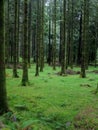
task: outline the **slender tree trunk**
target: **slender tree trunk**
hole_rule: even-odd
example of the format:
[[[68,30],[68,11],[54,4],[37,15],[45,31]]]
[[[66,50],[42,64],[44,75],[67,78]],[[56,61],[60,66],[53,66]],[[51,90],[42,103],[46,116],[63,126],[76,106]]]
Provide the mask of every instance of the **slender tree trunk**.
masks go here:
[[[29,3],[28,16],[28,65],[30,68],[30,64],[31,52],[31,0]]]
[[[19,63],[20,54],[19,56],[20,52],[19,54],[19,50],[20,44],[19,46],[20,42],[19,35],[20,37],[19,33],[20,35],[19,29],[20,31],[20,0],[18,0],[17,7],[17,18],[18,16],[17,21],[17,63]]]
[[[96,12],[97,12],[96,16],[95,27],[96,25],[95,32],[95,68],[97,65],[97,58],[98,52],[97,54],[98,49],[97,45],[98,39],[98,7],[96,7]]]
[[[36,39],[37,37],[36,41],[37,39],[36,44],[36,71],[35,76],[39,76],[39,62],[40,58],[39,60],[40,56],[40,52],[39,54],[40,50],[39,51],[40,48],[40,42],[39,44],[40,40],[40,26],[39,28],[40,23],[39,25],[40,18],[39,14],[40,15],[39,13],[40,9],[39,11],[40,5],[39,6],[40,1],[38,0],[37,1],[37,22],[36,33],[37,35]]]
[[[41,50],[40,55],[40,71],[43,72],[44,64],[44,0],[42,0],[41,3],[41,39],[40,52]]]
[[[4,35],[4,1],[2,0],[0,0],[0,115],[1,115],[6,112],[8,111],[7,97],[6,88],[6,83],[5,68],[5,50]]]
[[[62,26],[62,37],[61,50],[61,58],[62,56],[61,61],[61,75],[65,74],[65,43],[66,39],[65,41],[66,36],[66,32],[65,34],[66,28],[66,0],[63,0],[63,13]]]
[[[9,63],[9,57],[10,59],[9,55],[10,57],[9,53],[10,55],[9,50],[10,52],[9,48],[10,44],[9,46],[9,33],[10,35],[9,30],[9,0],[5,1],[5,62],[8,63]]]
[[[63,16],[62,11],[62,2],[60,0],[60,38],[59,51],[59,61],[60,65],[61,63],[62,55],[61,57],[62,49],[61,51],[62,43],[62,14]]]
[[[22,85],[25,86],[29,83],[28,76],[28,41],[27,30],[28,26],[27,21],[27,12],[28,4],[28,0],[24,0],[24,37],[23,50],[23,70],[22,81]]]
[[[87,27],[86,22],[86,16],[87,18],[86,14],[86,10],[87,6],[86,7],[87,1],[88,0],[84,0],[84,4],[82,14],[82,54],[81,67],[81,77],[84,78],[86,77],[86,71],[85,73],[86,67],[86,60],[87,56],[86,58],[86,53],[87,49],[86,51],[87,43],[87,30],[86,25]]]
[[[82,53],[81,55],[82,51],[82,13],[81,11],[80,18],[80,24],[79,35],[79,39],[78,52],[77,64],[80,65],[81,65],[81,61]]]
[[[49,40],[48,47],[48,53],[47,62],[50,66],[52,62],[52,50],[51,52],[52,48],[52,40],[51,42],[52,38],[52,34],[50,33],[52,33],[51,22],[51,4],[48,6],[50,7],[49,14],[49,38],[48,36]]]
[[[85,60],[86,69],[88,69],[89,59],[89,0],[86,0],[85,14],[85,21],[86,35],[86,51],[85,49],[86,53],[86,62]]]
[[[54,0],[54,4],[53,11],[54,15],[53,18],[53,70],[56,70],[56,0]]]
[[[69,63],[72,70],[73,68],[73,21],[74,23],[73,19],[74,7],[74,0],[71,0],[71,13],[70,11],[71,15],[71,22],[69,23],[71,23],[70,27],[71,25],[70,38],[70,59]]]
[[[50,13],[49,15],[49,38],[48,51],[48,56],[47,61],[50,66],[51,64],[51,45],[52,47],[51,42],[51,24]]]
[[[32,29],[32,51],[33,61],[35,64],[36,60],[36,31],[35,30],[37,29],[34,29],[34,32]]]
[[[66,52],[66,70],[70,64],[70,53],[71,49],[70,51],[71,42],[71,38],[70,33],[71,35],[71,25],[70,20],[71,22],[70,11],[70,0],[69,0],[67,6],[68,6],[67,17],[67,39]]]
[[[15,21],[14,26],[15,24],[14,31],[14,42],[13,46],[14,44],[13,55],[13,77],[16,78],[18,77],[17,70],[17,50],[18,52],[17,47],[17,43],[18,45],[17,40],[17,36],[18,32],[17,27],[17,18],[18,20],[17,11],[18,11],[17,8],[18,7],[17,4],[18,4],[17,0],[15,0]]]

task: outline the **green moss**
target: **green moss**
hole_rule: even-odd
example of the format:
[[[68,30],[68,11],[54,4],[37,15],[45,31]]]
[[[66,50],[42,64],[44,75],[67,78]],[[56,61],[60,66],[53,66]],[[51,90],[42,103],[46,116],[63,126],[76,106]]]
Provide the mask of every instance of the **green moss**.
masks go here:
[[[7,70],[7,81],[7,88],[9,105],[10,107],[13,111],[17,120],[17,122],[21,129],[21,124],[26,121],[34,119],[35,120],[39,120],[39,122],[34,122],[31,126],[34,130],[38,129],[47,130],[58,130],[56,129],[64,130],[66,129],[71,130],[75,130],[74,124],[75,120],[81,127],[82,128],[86,129],[87,127],[92,128],[94,125],[94,128],[98,129],[97,117],[98,113],[97,108],[98,110],[98,96],[92,93],[92,91],[96,90],[97,81],[98,77],[97,74],[87,72],[87,77],[82,79],[78,76],[80,75],[68,75],[65,77],[63,77],[56,74],[61,71],[59,67],[54,71],[49,67],[46,65],[43,73],[42,74],[41,72],[39,77],[35,77],[35,65],[33,65],[29,70],[29,74],[30,86],[26,87],[21,87],[19,86],[21,81],[22,70],[19,70],[19,78],[17,79],[13,79],[11,75],[12,70]],[[26,105],[28,109],[27,111],[20,111],[16,110],[14,106],[17,104],[19,104]],[[79,114],[80,112],[81,118],[85,116],[85,118],[86,119],[77,121],[76,118]],[[87,112],[87,108],[92,108],[92,112],[87,115],[86,110]],[[81,87],[81,84],[88,84],[93,87]],[[13,122],[10,122],[10,119],[7,123],[10,127]],[[95,70],[94,69],[94,68],[90,67],[89,71]],[[74,70],[78,70],[79,72],[79,68],[75,68]],[[15,126],[13,130],[17,129]],[[90,79],[94,79],[95,80],[90,80]],[[83,125],[86,123],[86,126]]]

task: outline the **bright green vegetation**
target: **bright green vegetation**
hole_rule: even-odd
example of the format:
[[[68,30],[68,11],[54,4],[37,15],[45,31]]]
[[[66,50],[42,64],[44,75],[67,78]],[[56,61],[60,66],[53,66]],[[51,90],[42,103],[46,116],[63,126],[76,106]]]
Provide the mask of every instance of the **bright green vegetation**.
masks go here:
[[[6,74],[7,80],[7,84],[8,102],[10,107],[13,112],[13,114],[10,112],[6,114],[2,117],[0,119],[2,123],[7,125],[5,126],[8,130],[89,130],[93,129],[94,130],[98,130],[98,94],[94,94],[95,91],[97,87],[98,79],[98,75],[91,71],[96,69],[92,67],[88,70],[87,74],[87,78],[80,78],[78,74],[76,75],[59,76],[58,73],[60,70],[59,66],[54,72],[51,67],[45,66],[44,72],[41,72],[39,77],[35,77],[35,66],[31,66],[31,70],[30,68],[29,71],[30,86],[22,87],[21,84],[21,80],[22,70],[18,70],[19,73],[18,73],[20,77],[16,79],[12,78],[12,71],[11,69],[7,70]]]

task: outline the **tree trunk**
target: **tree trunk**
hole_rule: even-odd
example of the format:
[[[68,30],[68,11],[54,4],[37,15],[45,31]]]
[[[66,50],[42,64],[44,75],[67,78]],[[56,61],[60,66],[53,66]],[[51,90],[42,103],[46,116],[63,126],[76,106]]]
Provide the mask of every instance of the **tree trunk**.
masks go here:
[[[61,61],[61,75],[65,74],[65,43],[66,39],[65,41],[66,37],[66,0],[64,0],[63,3],[63,13],[62,26],[62,32],[63,30],[62,34],[62,38],[61,42],[62,40],[61,45],[61,58],[62,56]]]
[[[40,24],[39,22],[40,20],[40,12],[39,14],[40,10],[40,5],[39,4],[40,2],[41,1],[37,0],[37,25],[36,29],[37,33],[36,31],[37,38],[36,36],[37,40],[36,38],[36,71],[35,76],[39,76],[39,63],[40,53],[40,49],[39,51],[40,47],[40,26],[39,28]]]
[[[61,57],[62,49],[61,51],[62,44],[62,14],[63,16],[62,11],[62,4],[60,0],[60,38],[59,51],[59,62],[61,66],[61,62],[62,56]]]
[[[82,54],[81,67],[81,74],[80,74],[82,78],[85,78],[86,76],[86,71],[85,73],[86,65],[86,59],[87,61],[86,57],[87,59],[86,54],[87,49],[86,51],[87,43],[87,26],[86,21],[87,23],[86,19],[87,15],[86,15],[87,1],[88,0],[84,0],[84,4],[82,14]]]
[[[70,25],[71,23],[70,27],[71,25],[70,34],[70,59],[69,57],[70,61],[69,59],[69,64],[72,70],[73,68],[73,24],[74,20],[73,20],[74,6],[74,0],[71,0],[70,5],[71,3],[71,13],[70,11],[71,15],[71,20]]]
[[[20,55],[19,50],[20,44],[19,46],[20,42],[19,35],[20,37],[19,33],[20,35],[20,0],[18,0],[17,7],[17,11],[18,9],[17,14],[17,18],[18,16],[17,21],[17,48],[16,46],[17,50],[17,63],[19,63],[19,60],[20,56],[19,53]]]
[[[54,4],[53,11],[54,15],[53,16],[53,70],[56,70],[56,0],[54,0]]]
[[[81,11],[80,18],[80,23],[79,36],[79,40],[78,51],[77,64],[80,65],[81,65],[81,60],[82,56],[81,52],[82,54],[82,13]]]
[[[51,52],[52,48],[52,44],[51,40],[52,38],[51,31],[52,33],[51,29],[52,31],[51,24],[51,8],[49,10],[49,31],[48,35],[49,33],[48,40],[49,38],[48,48],[48,52],[47,61],[48,65],[51,65],[52,61],[52,50]],[[51,5],[50,3],[49,7],[51,7]]]
[[[22,85],[25,86],[29,83],[28,78],[28,42],[27,29],[28,28],[27,21],[27,12],[28,4],[28,0],[25,0],[24,3],[24,37],[23,50],[23,70],[22,81]]]
[[[40,71],[43,72],[44,64],[44,0],[42,0],[41,3],[41,38],[40,51]]]
[[[29,2],[28,11],[28,65],[30,68],[30,64],[31,52],[31,1]]]
[[[18,52],[17,48],[18,40],[17,36],[18,32],[18,27],[17,29],[18,25],[17,27],[18,14],[17,16],[18,9],[17,11],[18,7],[17,9],[18,5],[17,7],[18,3],[17,0],[15,0],[15,21],[14,26],[15,24],[14,31],[14,42],[13,47],[14,45],[13,54],[13,77],[16,78],[18,77],[17,70],[17,50]]]
[[[6,90],[6,84],[5,69],[5,50],[4,35],[4,4],[3,0],[0,0],[0,115],[1,115],[6,112],[8,111],[7,97]]]

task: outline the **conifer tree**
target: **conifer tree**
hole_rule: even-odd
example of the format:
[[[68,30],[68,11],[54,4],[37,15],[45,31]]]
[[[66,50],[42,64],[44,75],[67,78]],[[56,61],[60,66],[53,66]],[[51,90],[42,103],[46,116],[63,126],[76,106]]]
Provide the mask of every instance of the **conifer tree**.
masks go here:
[[[5,50],[4,35],[4,0],[0,0],[0,115],[1,115],[6,112],[8,111],[7,97],[6,88],[6,84],[5,69]]]
[[[22,85],[25,86],[27,85],[29,81],[28,80],[28,43],[27,30],[28,26],[27,21],[27,12],[28,4],[28,0],[24,0],[24,37],[23,50],[23,70],[22,81]]]

